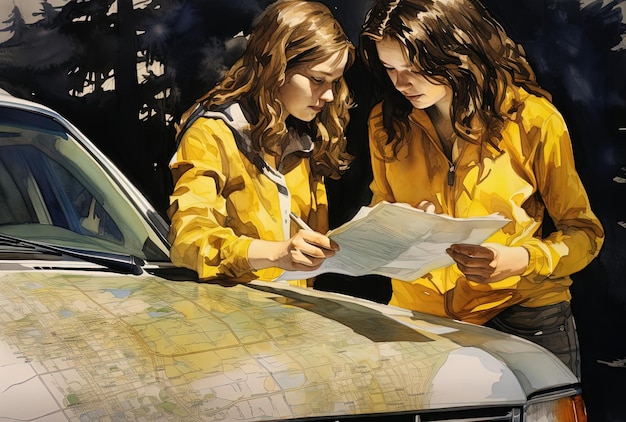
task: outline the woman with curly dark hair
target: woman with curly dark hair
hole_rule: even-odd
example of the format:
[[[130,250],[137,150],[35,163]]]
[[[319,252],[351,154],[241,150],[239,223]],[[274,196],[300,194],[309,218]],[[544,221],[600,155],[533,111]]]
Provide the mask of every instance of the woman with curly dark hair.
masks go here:
[[[452,265],[431,272],[412,282],[392,280],[392,304],[414,310],[491,326],[529,339],[550,349],[579,376],[578,342],[570,306],[571,274],[581,270],[598,255],[604,239],[603,227],[591,209],[587,194],[576,171],[571,143],[564,119],[551,102],[549,94],[540,87],[521,47],[512,40],[478,0],[377,0],[369,13],[361,35],[360,49],[365,62],[377,81],[383,99],[371,111],[369,122],[370,151],[373,172],[372,205],[382,201],[406,203],[429,212],[442,213],[457,217],[475,217],[498,213],[511,221],[481,245],[456,244],[449,247]],[[546,212],[557,227],[550,233],[543,233]]]

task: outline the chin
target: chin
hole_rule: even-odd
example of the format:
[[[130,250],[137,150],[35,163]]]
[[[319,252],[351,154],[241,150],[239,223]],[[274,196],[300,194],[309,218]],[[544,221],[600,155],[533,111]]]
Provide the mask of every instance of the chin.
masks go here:
[[[310,121],[314,120],[318,113],[311,112],[309,113],[302,113],[302,115],[296,116],[294,116],[295,118],[304,122],[312,122]]]
[[[431,107],[433,104],[421,102],[422,101],[412,101],[410,102],[414,108],[423,110],[424,109]]]

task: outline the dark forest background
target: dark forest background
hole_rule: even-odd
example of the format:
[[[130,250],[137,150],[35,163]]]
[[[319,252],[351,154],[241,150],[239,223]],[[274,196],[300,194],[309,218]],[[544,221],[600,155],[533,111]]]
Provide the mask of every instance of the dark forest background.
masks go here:
[[[0,16],[0,31],[8,37],[0,45],[0,87],[16,96],[34,100],[54,108],[78,126],[137,185],[164,216],[172,186],[167,165],[174,150],[174,123],[185,109],[212,86],[241,53],[255,18],[272,0],[143,0],[72,0],[56,7],[44,0],[35,15],[25,17],[16,5],[8,16]],[[485,5],[506,29],[511,37],[523,45],[543,87],[551,92],[570,129],[578,168],[595,210],[606,230],[606,241],[599,258],[575,277],[572,305],[578,325],[583,357],[583,382],[590,422],[625,421],[626,359],[626,181],[626,27],[624,23],[625,0],[606,1],[550,0],[484,0]],[[357,104],[347,131],[350,151],[358,158],[342,180],[328,182],[332,227],[349,220],[360,206],[369,203],[370,172],[365,123],[366,116],[374,100],[369,77],[358,61],[346,74]],[[329,275],[318,280],[317,288],[342,292],[384,302],[390,295],[388,280],[376,277],[343,280]],[[361,24],[373,0],[323,0],[333,11],[356,45]]]

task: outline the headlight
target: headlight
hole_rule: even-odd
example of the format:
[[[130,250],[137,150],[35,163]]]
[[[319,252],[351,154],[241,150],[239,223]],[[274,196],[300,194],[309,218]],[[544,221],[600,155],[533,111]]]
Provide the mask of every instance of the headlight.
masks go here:
[[[532,398],[526,406],[524,422],[587,422],[586,408],[579,390],[569,390],[547,395],[543,395]]]

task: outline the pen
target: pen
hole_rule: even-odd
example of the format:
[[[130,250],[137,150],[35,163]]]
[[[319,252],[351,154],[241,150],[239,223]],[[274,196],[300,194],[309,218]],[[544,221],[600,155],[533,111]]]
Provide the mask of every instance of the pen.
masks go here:
[[[304,230],[314,231],[309,227],[306,222],[305,222],[298,216],[293,212],[290,212],[290,216],[291,220],[297,224],[297,226]]]

